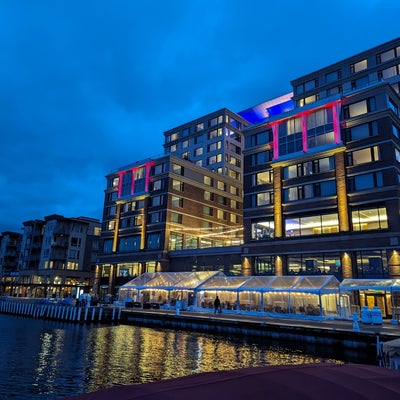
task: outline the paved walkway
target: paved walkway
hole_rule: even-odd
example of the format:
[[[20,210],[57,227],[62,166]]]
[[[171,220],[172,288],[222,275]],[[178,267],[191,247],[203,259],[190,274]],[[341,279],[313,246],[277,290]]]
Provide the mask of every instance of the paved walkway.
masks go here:
[[[357,328],[352,320],[326,320],[303,318],[290,318],[278,316],[265,316],[246,314],[226,313],[214,314],[214,312],[180,311],[178,316],[175,310],[167,310],[163,309],[159,310],[123,309],[123,314],[131,312],[147,314],[167,315],[179,317],[185,317],[193,319],[204,320],[244,322],[249,322],[264,325],[263,324],[291,327],[289,326],[330,331],[345,332],[355,332]],[[384,337],[396,339],[400,337],[400,324],[393,324],[391,320],[383,320],[383,324],[365,324],[358,321],[358,332],[374,335],[380,335]]]

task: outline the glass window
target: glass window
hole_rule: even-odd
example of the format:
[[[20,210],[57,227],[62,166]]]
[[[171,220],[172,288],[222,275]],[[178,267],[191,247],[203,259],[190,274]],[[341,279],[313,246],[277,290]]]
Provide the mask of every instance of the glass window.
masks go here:
[[[178,164],[173,163],[172,166],[172,172],[176,174],[181,175],[183,176],[184,174],[184,167]]]
[[[203,142],[203,135],[199,135],[195,137],[194,138],[194,143],[195,145],[199,144]]]
[[[207,215],[208,216],[212,216],[213,214],[213,208],[208,206],[203,206],[203,214]]]
[[[335,180],[331,180],[329,181],[325,181],[320,183],[320,195],[323,196],[329,196],[336,195],[336,182]]]
[[[359,102],[354,103],[344,107],[344,117],[346,118],[350,118],[365,114],[371,111],[375,111],[375,98],[368,98],[370,99],[363,100]]]
[[[105,239],[103,245],[103,251],[105,254],[109,254],[112,253],[113,245],[113,240],[111,239]]]
[[[178,207],[182,208],[183,206],[183,198],[182,198],[178,196],[174,196],[174,194],[171,198],[171,205],[174,207]]]
[[[251,155],[251,165],[254,166],[266,163],[272,160],[272,150],[267,150],[265,151],[260,152],[252,154]],[[287,143],[284,140],[285,144]]]
[[[157,232],[159,233],[151,233],[148,235],[147,242],[147,249],[159,249],[161,246],[161,233]]]
[[[176,191],[184,191],[184,183],[181,181],[174,179],[172,181],[172,189]]]
[[[273,171],[271,170],[267,171],[265,171],[252,175],[252,186],[254,186],[271,183],[273,182]]]
[[[154,166],[153,165],[151,173],[154,177],[154,175],[158,175],[163,173],[167,171],[167,165],[166,163],[162,163]]]
[[[222,147],[222,143],[221,141],[217,141],[217,142],[212,143],[207,146],[207,151],[209,152],[217,150],[221,148]]]
[[[161,212],[156,212],[154,213],[150,213],[149,216],[149,222],[152,223],[158,223],[163,221],[163,213]]]
[[[388,222],[387,215],[385,207],[375,207],[377,208],[360,209],[356,209],[352,211],[352,230],[355,231],[369,230],[382,229],[388,229]]]
[[[349,178],[349,192],[365,190],[377,187],[383,187],[383,181],[382,172],[373,172],[375,173],[362,174],[354,176]]]
[[[261,220],[263,221],[252,222],[252,239],[254,240],[269,239],[274,237],[274,222],[273,218],[269,218],[271,219]]]
[[[119,177],[113,177],[115,178],[111,178],[110,183],[108,187],[118,187],[119,183]]]
[[[219,181],[217,183],[217,188],[223,191],[227,191],[226,190],[227,187],[225,182]]]
[[[256,206],[261,206],[273,204],[273,192],[271,191],[267,192],[259,193],[256,195]]]
[[[378,146],[374,146],[372,147],[363,149],[355,151],[349,154],[350,158],[349,166],[350,165],[358,165],[374,161],[378,161],[379,159],[379,148]]]
[[[307,115],[307,143],[309,148],[325,145],[334,142],[333,119],[333,114],[331,108],[324,108]]]
[[[302,127],[301,118],[293,118],[279,124],[278,130],[279,140],[279,155],[283,155],[290,154],[295,152],[302,151],[303,147],[302,138]]]
[[[162,205],[163,201],[163,196],[153,196],[151,199],[151,204],[154,208],[155,207]]]
[[[322,214],[306,216],[286,218],[285,221],[285,225],[286,237],[303,236],[338,233],[339,229],[338,214],[336,213],[329,214]]]
[[[237,187],[231,185],[230,188],[230,193],[237,196],[240,196],[240,189]]]
[[[184,235],[173,232],[170,233],[169,242],[169,250],[173,251],[174,250],[182,250],[183,248],[183,236]]]
[[[346,131],[346,139],[349,141],[358,140],[378,135],[378,126],[377,121],[373,121],[373,122],[366,124],[358,125],[353,127]]]
[[[194,156],[199,156],[203,154],[203,148],[201,147],[194,150]]]
[[[186,128],[182,130],[182,137],[186,137],[189,136],[190,130],[190,128]]]
[[[338,70],[336,71],[331,72],[327,74],[326,75],[326,83],[331,83],[337,81],[340,77],[340,71]]]
[[[213,180],[212,178],[208,176],[204,176],[203,181],[205,185],[212,186],[213,184]]]
[[[395,157],[397,162],[400,162],[400,150],[396,148],[395,149]]]
[[[124,196],[131,195],[132,187],[132,181],[133,175],[131,170],[123,173],[122,177],[121,196]]]
[[[365,59],[353,64],[352,63],[350,70],[351,68],[351,73],[353,74],[364,70],[367,69],[367,59]]]
[[[364,114],[368,112],[367,104],[366,100],[364,100],[350,105],[349,107],[349,111],[350,117],[353,117]]]
[[[218,209],[217,212],[217,218],[222,220],[226,220],[227,219],[227,215],[225,211]]]
[[[384,79],[388,79],[394,76],[398,75],[398,66],[393,66],[391,67],[390,67],[381,71],[379,75]]]
[[[111,220],[113,221],[108,221],[107,228],[108,231],[111,231],[115,229],[115,220]]]
[[[336,276],[338,280],[342,280],[341,256],[340,253],[319,253],[315,254],[311,253],[302,253],[304,254],[289,256],[288,259],[288,265],[289,275],[312,275],[327,274]]]
[[[119,243],[119,250],[120,252],[124,252],[139,251],[140,249],[141,238],[140,235],[136,235],[138,236],[135,236],[120,238]]]
[[[208,191],[204,191],[204,199],[208,201],[213,201],[213,193],[212,193]]]
[[[162,186],[163,181],[161,180],[157,180],[152,183],[152,190],[154,191],[161,190],[163,185]]]
[[[399,138],[399,129],[394,125],[392,125],[392,131],[394,136],[398,138]]]
[[[270,130],[266,131],[251,135],[247,137],[246,138],[246,146],[249,147],[259,146],[265,144],[266,144],[272,141],[272,132],[273,131]]]
[[[377,58],[377,62],[379,63],[383,63],[390,60],[395,58],[396,57],[395,53],[395,49],[391,49],[389,50],[378,54]]]
[[[255,257],[254,263],[255,271],[255,275],[274,276],[275,274],[275,257],[273,256],[265,256],[263,257]]]
[[[178,139],[179,137],[179,132],[175,132],[167,136],[167,143]]]
[[[222,135],[222,128],[218,128],[220,129],[213,130],[208,133],[208,138],[209,140],[215,138],[216,138]]]
[[[170,217],[170,221],[175,223],[182,224],[182,214],[174,213],[176,212],[171,212]]]
[[[202,123],[198,123],[196,126],[196,132],[200,131],[204,129],[204,122],[200,122]]]
[[[387,278],[388,276],[387,258],[385,250],[376,250],[374,251],[359,251],[356,253],[357,263],[358,278],[373,278],[377,279],[382,278]]]
[[[310,90],[315,89],[316,85],[316,83],[315,79],[313,80],[311,80],[307,82],[306,81],[304,85],[305,91],[309,91]]]

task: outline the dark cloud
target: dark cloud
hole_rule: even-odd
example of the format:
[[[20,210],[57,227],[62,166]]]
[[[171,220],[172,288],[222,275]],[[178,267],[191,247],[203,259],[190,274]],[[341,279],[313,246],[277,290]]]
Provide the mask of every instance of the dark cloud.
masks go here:
[[[105,184],[104,176],[119,166],[162,153],[163,131],[223,107],[237,111],[290,91],[290,80],[396,37],[398,33],[396,21],[388,21],[388,16],[399,14],[400,6],[397,1],[383,1],[339,0],[329,6],[318,0],[276,2],[233,0],[156,0],[151,2],[126,0],[105,1],[49,0],[7,0],[0,3],[0,47],[2,58],[0,69],[0,182],[2,189],[0,196],[0,231],[19,230],[24,221],[58,213],[69,217],[83,215],[100,218]]]

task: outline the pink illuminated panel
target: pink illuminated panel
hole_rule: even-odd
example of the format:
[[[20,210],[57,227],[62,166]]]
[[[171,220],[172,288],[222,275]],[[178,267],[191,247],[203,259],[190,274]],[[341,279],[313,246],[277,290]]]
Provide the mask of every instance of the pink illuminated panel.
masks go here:
[[[118,198],[120,198],[121,197],[122,187],[123,176],[125,172],[119,172],[118,174],[119,178],[118,187]]]
[[[141,169],[145,168],[145,175],[144,190],[139,194],[148,193],[149,189],[149,184],[151,180],[150,176],[151,168],[154,164],[155,163],[151,161],[143,165],[118,172],[119,179],[118,188],[118,199],[120,199],[122,195],[122,189],[123,179],[124,175],[128,172],[132,172],[132,179],[130,191],[130,195],[133,196],[135,195],[135,183],[137,179],[135,179],[138,170]],[[142,179],[138,180],[142,181]]]
[[[278,159],[279,155],[279,144],[278,127],[278,123],[274,123],[270,125],[272,125],[273,137],[273,159]]]
[[[307,115],[316,111],[320,109],[327,108],[325,109],[331,108],[332,112],[334,132],[334,140],[335,144],[339,144],[341,142],[340,129],[340,109],[341,101],[336,99],[336,101],[330,102],[320,107],[311,110],[303,111],[291,116],[290,118],[295,118],[302,117],[302,142],[303,152],[308,152],[307,135]],[[276,161],[279,157],[279,137],[278,133],[279,129],[279,125],[287,119],[283,119],[277,121],[271,122],[270,125],[273,131],[273,157]]]

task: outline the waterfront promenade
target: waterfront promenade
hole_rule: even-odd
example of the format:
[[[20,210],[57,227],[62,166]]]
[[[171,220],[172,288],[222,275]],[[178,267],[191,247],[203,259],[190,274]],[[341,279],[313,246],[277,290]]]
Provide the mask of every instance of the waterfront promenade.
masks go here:
[[[224,334],[235,334],[301,341],[309,343],[335,345],[347,348],[362,348],[376,346],[377,336],[382,342],[400,338],[400,326],[397,321],[383,320],[383,324],[365,324],[359,321],[356,324],[353,320],[337,319],[325,319],[321,317],[289,317],[285,314],[267,315],[258,315],[249,313],[224,312],[215,314],[212,309],[208,312],[167,309],[155,309],[129,308],[118,306],[100,306],[81,308],[64,305],[41,303],[36,299],[12,298],[3,298],[0,302],[0,313],[19,315],[27,317],[58,320],[67,322],[90,323],[100,322],[105,323],[123,323],[205,331]]]
[[[376,349],[377,338],[382,342],[392,340],[400,337],[400,325],[384,319],[382,324],[364,324],[359,321],[355,324],[353,320],[310,318],[292,318],[281,316],[267,316],[246,314],[228,313],[215,314],[211,312],[179,311],[179,313],[173,310],[155,310],[129,309],[123,308],[121,315],[121,322],[126,323],[162,326],[164,327],[208,331],[214,333],[247,335],[267,337],[273,339],[280,339],[300,341],[317,344],[340,346],[346,348],[368,348],[372,346]]]

